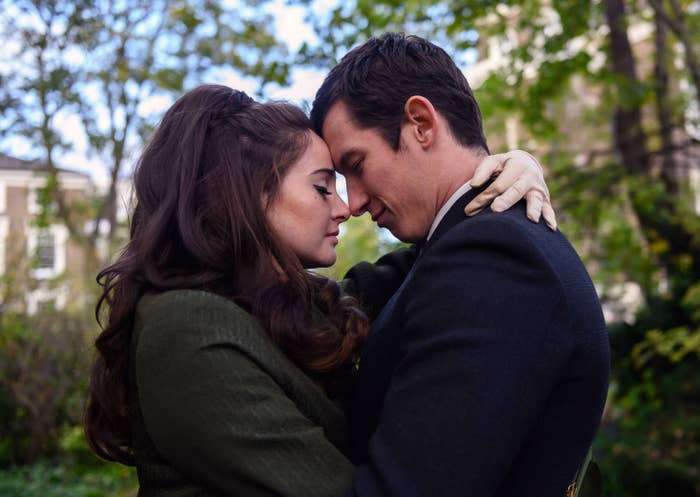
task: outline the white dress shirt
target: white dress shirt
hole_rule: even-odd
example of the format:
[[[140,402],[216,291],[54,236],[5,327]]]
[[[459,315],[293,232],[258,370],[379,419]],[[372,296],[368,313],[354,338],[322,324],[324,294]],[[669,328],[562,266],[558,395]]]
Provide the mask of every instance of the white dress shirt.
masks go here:
[[[430,239],[439,224],[446,214],[459,198],[469,191],[471,189],[470,180],[469,180],[454,192],[452,195],[445,203],[438,212],[432,224],[427,237],[426,241]]]

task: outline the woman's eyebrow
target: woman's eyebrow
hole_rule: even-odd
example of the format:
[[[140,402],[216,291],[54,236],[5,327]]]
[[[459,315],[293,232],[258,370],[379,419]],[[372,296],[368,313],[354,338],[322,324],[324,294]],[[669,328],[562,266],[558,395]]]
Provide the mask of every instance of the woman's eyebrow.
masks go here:
[[[320,168],[309,173],[309,175],[320,174],[324,174],[330,177],[334,177],[336,173],[337,172],[333,169],[327,168]]]

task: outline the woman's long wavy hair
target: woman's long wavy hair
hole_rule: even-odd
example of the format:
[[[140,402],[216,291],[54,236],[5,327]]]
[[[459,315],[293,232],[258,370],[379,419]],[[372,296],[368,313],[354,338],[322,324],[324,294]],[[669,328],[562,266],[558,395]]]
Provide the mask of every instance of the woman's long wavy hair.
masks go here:
[[[327,373],[354,362],[368,327],[367,319],[350,298],[341,296],[337,283],[305,271],[296,255],[277,241],[265,217],[266,205],[273,201],[288,168],[297,161],[310,143],[311,123],[300,109],[284,103],[256,103],[244,93],[224,86],[204,85],[185,94],[166,113],[152,139],[138,161],[134,179],[136,204],[132,219],[130,241],[116,262],[100,272],[97,278],[103,290],[95,312],[103,330],[96,340],[97,352],[92,372],[85,418],[86,435],[93,450],[102,458],[133,465],[127,404],[129,351],[136,305],[145,293],[181,289],[203,289],[231,299],[257,317],[273,342],[308,374]],[[329,318],[330,325],[313,327],[311,318],[314,305]]]

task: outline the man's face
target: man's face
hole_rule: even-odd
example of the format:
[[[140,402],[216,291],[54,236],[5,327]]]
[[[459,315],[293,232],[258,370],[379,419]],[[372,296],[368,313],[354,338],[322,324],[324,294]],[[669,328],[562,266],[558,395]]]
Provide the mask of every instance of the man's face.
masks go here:
[[[394,151],[376,130],[359,128],[354,122],[346,105],[340,101],[331,107],[324,121],[322,130],[324,139],[328,145],[337,171],[346,177],[349,205],[352,215],[359,216],[368,211],[375,222],[380,226],[388,228],[399,240],[416,243],[425,239],[435,215],[435,207],[430,201],[431,183],[423,172],[425,159],[411,141],[411,133],[406,125],[402,130],[402,140],[398,151]]]

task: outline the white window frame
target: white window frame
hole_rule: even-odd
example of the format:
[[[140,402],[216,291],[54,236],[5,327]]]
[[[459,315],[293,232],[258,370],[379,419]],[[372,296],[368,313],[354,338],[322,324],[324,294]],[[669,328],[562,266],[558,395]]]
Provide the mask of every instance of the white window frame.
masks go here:
[[[28,255],[33,261],[38,244],[38,240],[40,233],[46,230],[54,237],[54,268],[33,268],[30,273],[31,277],[38,279],[50,279],[55,278],[61,275],[65,272],[66,264],[66,254],[68,235],[68,229],[64,226],[54,224],[47,228],[40,228],[33,226],[27,227],[27,243]]]
[[[56,236],[49,230],[39,230],[37,236],[36,261],[39,269],[53,269],[56,264],[55,258],[56,252]],[[49,253],[44,253],[45,251]]]
[[[55,309],[59,310],[64,309],[67,301],[68,291],[67,287],[64,285],[57,288],[49,288],[43,287],[26,293],[25,298],[26,312],[31,315],[36,314],[41,303],[53,302]]]
[[[36,215],[42,211],[38,202],[38,189],[40,188],[35,185],[29,185],[27,188],[27,213],[30,215]]]

